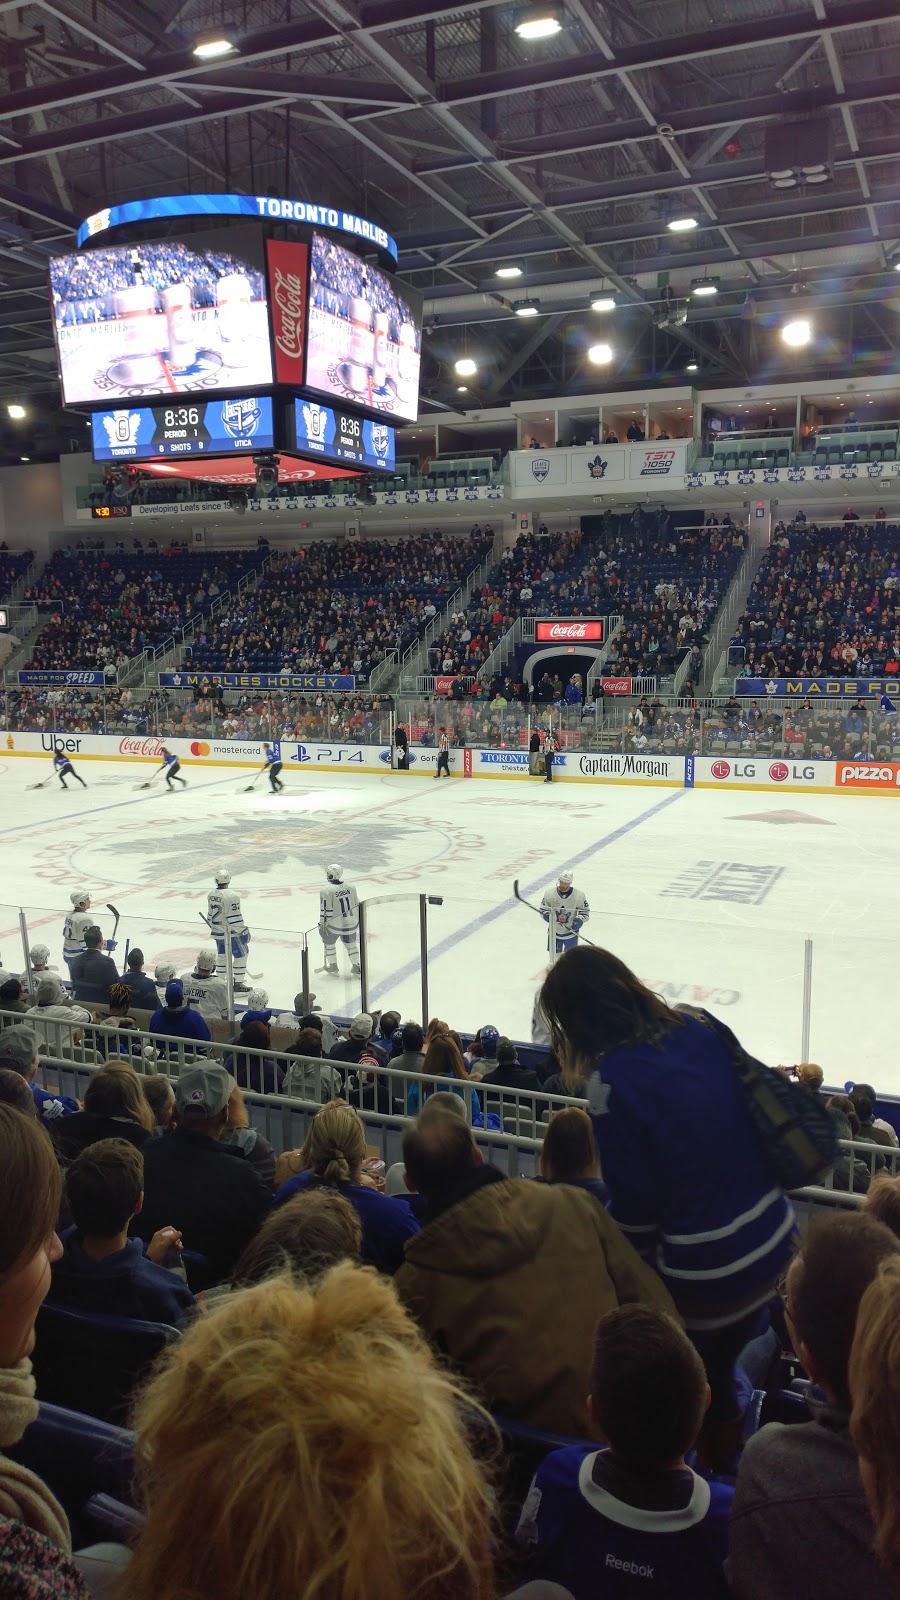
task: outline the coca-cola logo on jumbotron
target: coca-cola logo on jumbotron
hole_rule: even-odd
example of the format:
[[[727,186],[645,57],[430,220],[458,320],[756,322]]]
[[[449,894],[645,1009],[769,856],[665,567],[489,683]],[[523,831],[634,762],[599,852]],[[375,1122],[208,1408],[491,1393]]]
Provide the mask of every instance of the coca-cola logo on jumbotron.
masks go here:
[[[538,640],[567,642],[584,640],[603,641],[603,622],[599,620],[588,621],[576,620],[575,621],[537,622],[536,635]]]
[[[303,338],[303,309],[304,287],[300,278],[294,273],[284,273],[276,266],[274,278],[273,297],[281,315],[275,325],[275,344],[286,356],[297,358],[302,354]]]
[[[715,760],[711,766],[711,773],[714,778],[718,780],[726,779],[730,774],[731,770],[731,766],[729,762],[724,760]]]
[[[157,737],[123,737],[119,744],[119,754],[151,758],[157,758],[161,755],[164,748],[164,741]]]

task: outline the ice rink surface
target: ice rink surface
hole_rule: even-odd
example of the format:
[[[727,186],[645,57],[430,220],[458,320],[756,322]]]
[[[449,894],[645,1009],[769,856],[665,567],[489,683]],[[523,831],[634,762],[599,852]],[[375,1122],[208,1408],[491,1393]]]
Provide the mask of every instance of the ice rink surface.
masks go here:
[[[369,906],[370,1003],[421,1016],[419,893],[443,897],[428,910],[429,1011],[464,1029],[490,1023],[514,1037],[529,1038],[533,998],[546,964],[544,924],[512,896],[513,879],[535,900],[567,865],[589,897],[592,915],[584,932],[622,957],[665,999],[707,1005],[735,1030],[747,1047],[773,1064],[801,1059],[804,939],[813,939],[811,1059],[820,1062],[830,1085],[864,1077],[888,1092],[900,1092],[893,1023],[900,953],[897,935],[900,814],[884,796],[676,790],[645,786],[469,780],[284,770],[285,793],[272,798],[264,779],[248,794],[252,771],[185,767],[187,790],[139,789],[151,767],[74,759],[88,786],[29,788],[50,770],[49,757],[0,762],[0,965],[17,972],[24,966],[17,908],[25,907],[31,941],[49,944],[52,963],[62,968],[62,926],[72,887],[89,888],[105,935],[111,934],[110,900],[121,910],[118,958],[127,939],[144,950],[148,972],[163,955],[188,971],[205,936],[200,919],[217,865],[229,866],[253,935],[249,969],[262,975],[272,1003],[289,1007],[300,985],[299,930],[314,930],[325,864],[338,860]],[[317,975],[313,984],[322,1009],[349,1014],[360,1008],[359,985],[340,950],[341,976]]]

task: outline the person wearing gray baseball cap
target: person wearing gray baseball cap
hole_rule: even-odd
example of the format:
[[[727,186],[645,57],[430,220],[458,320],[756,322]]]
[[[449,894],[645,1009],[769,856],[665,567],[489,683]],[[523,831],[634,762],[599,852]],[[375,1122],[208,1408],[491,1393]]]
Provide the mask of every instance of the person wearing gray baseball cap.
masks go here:
[[[229,1098],[237,1086],[233,1077],[222,1068],[209,1062],[185,1067],[174,1084],[179,1125],[171,1135],[153,1141],[144,1150],[144,1207],[134,1220],[131,1232],[148,1242],[160,1227],[174,1225],[182,1235],[188,1282],[195,1293],[226,1278],[270,1207],[272,1196],[252,1164],[221,1141],[227,1122]]]
[[[38,1040],[34,1031],[30,1027],[15,1024],[0,1031],[0,1067],[14,1070],[27,1082],[31,1090],[38,1116],[46,1122],[78,1112],[80,1108],[78,1101],[68,1096],[51,1092],[39,1087],[35,1082],[40,1063],[38,1055]]]

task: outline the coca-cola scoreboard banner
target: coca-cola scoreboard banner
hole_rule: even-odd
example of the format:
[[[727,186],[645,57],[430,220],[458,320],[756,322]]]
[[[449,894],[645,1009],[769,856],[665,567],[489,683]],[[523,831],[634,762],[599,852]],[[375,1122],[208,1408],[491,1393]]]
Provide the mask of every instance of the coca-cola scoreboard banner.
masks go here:
[[[298,387],[303,384],[305,324],[307,300],[306,291],[309,252],[307,244],[268,239],[266,245],[269,280],[269,300],[275,363],[275,374],[277,383]]]
[[[576,643],[580,642],[601,643],[604,638],[604,619],[576,619],[559,619],[540,621],[536,622],[536,639],[540,642]]]

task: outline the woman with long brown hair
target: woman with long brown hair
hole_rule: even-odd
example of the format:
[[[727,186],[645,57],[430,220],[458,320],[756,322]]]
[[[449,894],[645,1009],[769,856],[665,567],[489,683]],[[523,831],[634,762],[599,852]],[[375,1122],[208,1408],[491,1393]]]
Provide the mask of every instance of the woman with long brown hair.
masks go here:
[[[471,1102],[470,1120],[481,1115],[481,1104],[475,1089],[465,1090],[460,1086],[470,1081],[461,1050],[448,1029],[447,1033],[435,1031],[429,1041],[426,1035],[426,1048],[421,1070],[423,1076],[440,1080],[439,1087],[459,1095],[465,1102]],[[416,1115],[421,1106],[435,1090],[413,1081],[407,1089],[406,1106],[407,1115]],[[434,1021],[430,1026],[429,1033],[435,1026]]]
[[[706,1366],[713,1397],[704,1436],[709,1465],[729,1462],[740,1442],[741,1419],[732,1381],[733,1366],[790,1255],[795,1223],[793,1210],[767,1160],[726,1047],[714,1031],[698,1019],[670,1008],[617,957],[599,947],[582,947],[565,954],[547,973],[539,1002],[568,1089],[587,1096],[612,1213],[630,1241],[660,1273]]]

